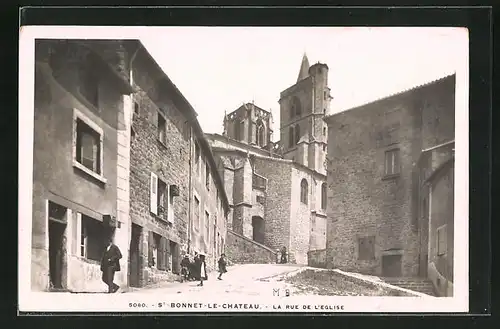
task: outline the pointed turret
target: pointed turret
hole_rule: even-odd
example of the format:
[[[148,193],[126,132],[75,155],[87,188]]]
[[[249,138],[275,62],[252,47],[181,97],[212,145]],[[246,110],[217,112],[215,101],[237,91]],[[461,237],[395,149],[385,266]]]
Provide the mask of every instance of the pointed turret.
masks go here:
[[[298,82],[308,77],[309,75],[309,67],[310,67],[308,59],[306,53],[304,53],[297,81]]]

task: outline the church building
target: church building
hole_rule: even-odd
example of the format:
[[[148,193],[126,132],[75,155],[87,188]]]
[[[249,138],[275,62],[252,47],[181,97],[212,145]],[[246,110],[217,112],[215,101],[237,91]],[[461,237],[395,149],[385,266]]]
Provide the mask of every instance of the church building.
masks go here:
[[[275,252],[285,247],[288,253],[288,261],[301,264],[307,264],[308,252],[326,248],[326,161],[327,125],[322,119],[328,114],[331,98],[328,83],[328,65],[320,63],[310,66],[307,57],[304,53],[296,83],[281,92],[279,100],[280,108],[280,141],[272,142],[273,113],[252,103],[244,104],[224,117],[224,134],[206,134],[217,162],[219,172],[224,182],[231,209],[228,219],[227,255],[236,262],[267,262],[275,260]]]

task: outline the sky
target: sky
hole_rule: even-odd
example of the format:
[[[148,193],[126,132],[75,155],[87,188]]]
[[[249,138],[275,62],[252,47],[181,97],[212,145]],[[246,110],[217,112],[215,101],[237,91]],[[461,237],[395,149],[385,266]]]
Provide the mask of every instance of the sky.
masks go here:
[[[419,27],[397,28],[341,27],[164,27],[151,30],[144,30],[139,33],[140,40],[162,68],[195,109],[204,132],[221,134],[224,113],[237,109],[242,103],[251,102],[264,109],[272,111],[274,122],[274,141],[279,140],[279,93],[296,83],[303,54],[306,53],[311,65],[317,62],[327,63],[329,70],[328,82],[333,98],[330,113],[337,113],[439,78],[455,72],[463,66],[468,50],[468,34],[465,28],[423,28]]]

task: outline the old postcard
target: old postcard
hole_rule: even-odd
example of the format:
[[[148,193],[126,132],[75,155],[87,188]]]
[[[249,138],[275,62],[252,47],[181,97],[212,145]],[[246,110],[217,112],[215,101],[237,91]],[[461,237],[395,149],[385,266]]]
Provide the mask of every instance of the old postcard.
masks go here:
[[[468,31],[462,28],[326,28],[141,27],[29,26],[20,31],[19,242],[19,311],[154,312],[385,312],[467,312],[468,301]]]

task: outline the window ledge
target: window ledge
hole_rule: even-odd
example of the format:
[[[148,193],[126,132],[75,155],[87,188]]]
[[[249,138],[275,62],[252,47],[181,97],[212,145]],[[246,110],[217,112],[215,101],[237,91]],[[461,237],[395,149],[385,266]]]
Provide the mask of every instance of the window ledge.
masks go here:
[[[382,177],[382,180],[388,180],[395,179],[400,177],[400,174],[398,173],[396,174],[388,174]]]
[[[73,167],[74,167],[85,173],[90,176],[102,183],[105,184],[107,183],[107,179],[100,175],[87,168],[80,163],[74,159],[73,160]]]

